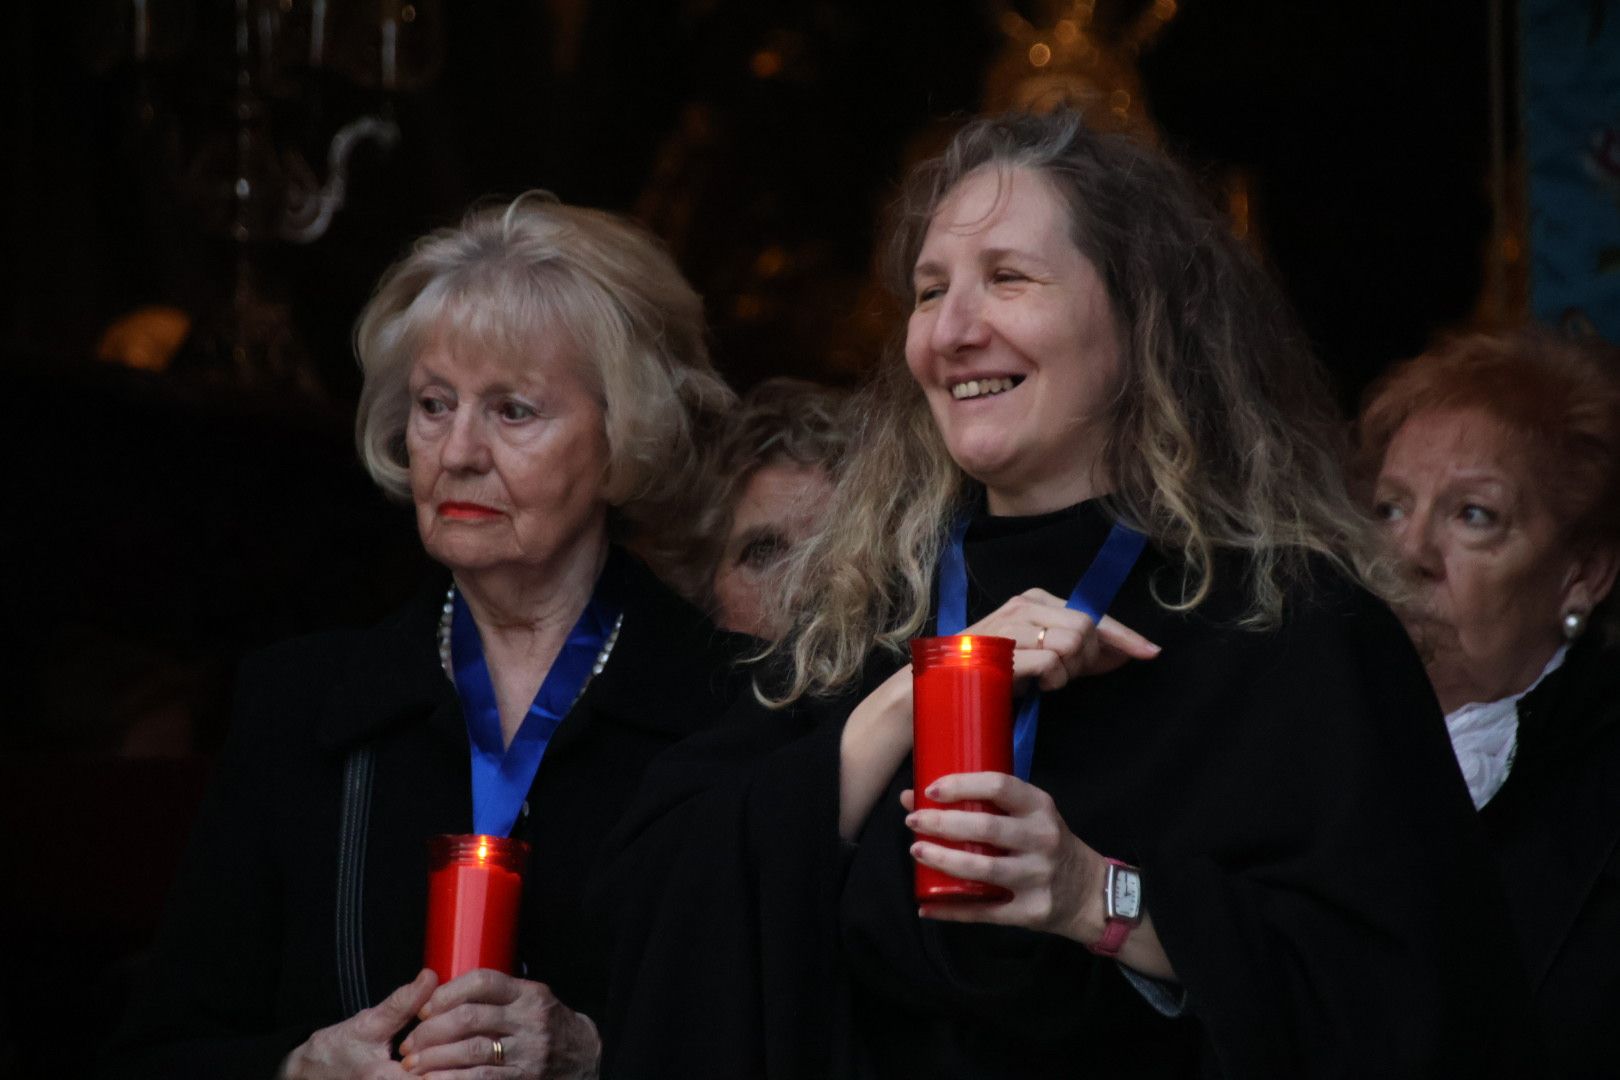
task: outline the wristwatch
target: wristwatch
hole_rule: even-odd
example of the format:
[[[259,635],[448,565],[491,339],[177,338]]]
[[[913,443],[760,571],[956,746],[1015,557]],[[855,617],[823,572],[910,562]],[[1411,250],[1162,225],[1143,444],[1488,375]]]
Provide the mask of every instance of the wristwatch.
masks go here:
[[[1143,914],[1141,870],[1116,859],[1108,858],[1104,885],[1105,891],[1104,899],[1106,920],[1104,932],[1097,942],[1088,947],[1093,953],[1108,957],[1115,957],[1123,947],[1129,934],[1142,922]]]

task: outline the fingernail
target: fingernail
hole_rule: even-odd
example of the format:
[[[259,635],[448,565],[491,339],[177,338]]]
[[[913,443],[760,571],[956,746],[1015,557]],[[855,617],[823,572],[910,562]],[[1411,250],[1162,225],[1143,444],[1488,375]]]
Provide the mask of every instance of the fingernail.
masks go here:
[[[939,785],[937,782],[933,784],[930,784],[924,794],[930,798],[937,798],[939,791]]]
[[[915,828],[919,816],[915,813],[911,813],[906,816],[904,820],[905,825],[909,828]]]
[[[414,1044],[411,1038],[407,1037],[400,1045],[400,1052],[406,1054],[411,1054],[414,1049]]]
[[[416,1060],[414,1055],[408,1055],[401,1060],[401,1066],[406,1072],[414,1071]]]

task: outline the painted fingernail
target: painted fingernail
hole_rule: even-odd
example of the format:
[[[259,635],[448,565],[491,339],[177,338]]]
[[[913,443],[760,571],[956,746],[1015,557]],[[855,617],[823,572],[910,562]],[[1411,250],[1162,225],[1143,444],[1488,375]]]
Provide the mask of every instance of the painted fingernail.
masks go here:
[[[925,794],[930,798],[937,798],[939,791],[939,785],[937,782],[929,785],[927,789],[925,789]]]

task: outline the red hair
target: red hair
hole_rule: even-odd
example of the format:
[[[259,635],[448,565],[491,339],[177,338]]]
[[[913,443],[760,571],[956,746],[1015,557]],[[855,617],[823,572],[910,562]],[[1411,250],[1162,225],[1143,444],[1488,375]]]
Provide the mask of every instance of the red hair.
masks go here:
[[[1620,546],[1620,350],[1594,339],[1574,340],[1533,328],[1501,333],[1472,333],[1448,338],[1425,353],[1392,369],[1369,390],[1359,421],[1355,474],[1368,489],[1380,470],[1388,444],[1407,421],[1422,413],[1475,409],[1493,418],[1521,438],[1545,484],[1552,512],[1574,543]]]

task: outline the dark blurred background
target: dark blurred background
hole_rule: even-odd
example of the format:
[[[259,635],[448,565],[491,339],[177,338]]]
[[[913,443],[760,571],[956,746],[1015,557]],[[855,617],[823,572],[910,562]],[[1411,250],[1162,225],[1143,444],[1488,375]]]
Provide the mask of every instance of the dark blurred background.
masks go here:
[[[937,0],[532,0],[522,3],[373,0],[17,0],[0,15],[6,274],[0,296],[0,356],[19,467],[0,540],[9,610],[2,639],[11,689],[0,736],[0,822],[13,849],[0,944],[11,962],[0,1017],[0,1072],[68,1076],[61,1052],[107,1030],[129,960],[147,941],[228,712],[231,673],[244,650],[319,626],[372,620],[413,587],[423,568],[409,515],[378,497],[355,463],[349,428],[358,385],[348,328],[377,277],[417,234],[455,220],[472,200],[543,186],[568,200],[634,213],[663,236],[707,300],[718,365],[740,387],[777,373],[850,383],[877,361],[892,324],[872,274],[875,227],[907,162],[941,144],[952,117],[1068,96],[1108,122],[1147,131],[1184,156],[1285,285],[1348,406],[1388,362],[1418,352],[1438,330],[1511,303],[1514,244],[1501,230],[1513,192],[1492,189],[1492,163],[1515,150],[1512,117],[1492,116],[1492,87],[1511,87],[1511,27],[1511,5],[1470,2],[1307,4],[1278,0],[1118,0],[1008,3]]]

